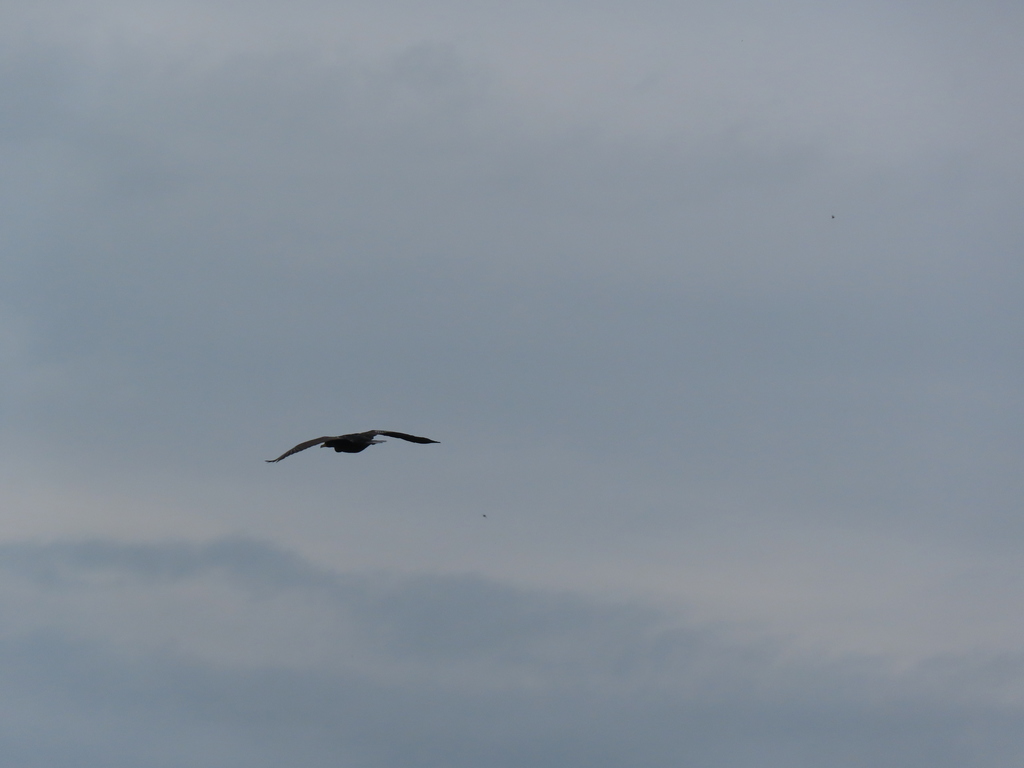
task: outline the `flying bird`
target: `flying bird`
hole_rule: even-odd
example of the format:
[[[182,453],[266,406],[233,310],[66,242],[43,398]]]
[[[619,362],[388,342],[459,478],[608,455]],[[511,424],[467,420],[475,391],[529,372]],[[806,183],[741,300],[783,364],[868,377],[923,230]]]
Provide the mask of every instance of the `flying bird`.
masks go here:
[[[399,432],[379,430],[371,430],[365,432],[336,436],[323,436],[298,444],[274,460],[265,460],[269,463],[275,463],[291,455],[316,445],[333,448],[336,452],[357,453],[362,451],[371,445],[382,443],[387,441],[372,439],[379,435],[397,438],[416,443],[427,444],[440,442],[428,438],[411,435]]]

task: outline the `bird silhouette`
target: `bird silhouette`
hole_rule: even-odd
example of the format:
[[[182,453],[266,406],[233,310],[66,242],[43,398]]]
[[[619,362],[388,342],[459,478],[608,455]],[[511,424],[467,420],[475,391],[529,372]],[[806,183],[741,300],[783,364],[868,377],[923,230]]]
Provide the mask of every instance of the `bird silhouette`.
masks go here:
[[[356,453],[361,452],[371,445],[382,443],[386,441],[372,439],[379,435],[397,438],[416,443],[427,444],[440,442],[428,438],[411,435],[399,432],[380,430],[371,430],[365,432],[336,436],[323,436],[298,444],[274,460],[264,460],[268,463],[275,463],[291,455],[316,445],[333,448],[335,452]]]

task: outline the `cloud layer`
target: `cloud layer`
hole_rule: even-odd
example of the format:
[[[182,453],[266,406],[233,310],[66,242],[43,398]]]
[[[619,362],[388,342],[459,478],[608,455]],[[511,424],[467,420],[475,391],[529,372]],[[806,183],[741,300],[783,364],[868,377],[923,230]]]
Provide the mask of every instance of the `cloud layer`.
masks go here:
[[[0,555],[4,579],[3,679],[4,751],[21,765],[281,765],[497,765],[760,765],[1002,766],[1020,754],[1024,668],[1019,657],[979,664],[959,657],[896,673],[874,658],[831,660],[792,655],[783,643],[741,643],[723,627],[704,627],[644,607],[508,587],[473,576],[401,578],[332,572],[260,541],[235,539],[196,544],[118,545],[105,541],[5,545]]]

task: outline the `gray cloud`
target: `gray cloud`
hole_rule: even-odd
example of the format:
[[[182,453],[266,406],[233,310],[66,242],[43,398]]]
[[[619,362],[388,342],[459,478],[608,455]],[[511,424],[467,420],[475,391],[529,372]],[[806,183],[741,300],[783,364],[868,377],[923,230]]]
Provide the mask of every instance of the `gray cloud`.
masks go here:
[[[5,575],[2,653],[5,752],[27,765],[80,765],[251,764],[354,765],[676,765],[682,760],[707,765],[818,765],[825,759],[843,765],[1009,765],[1021,755],[1020,659],[947,659],[906,673],[890,673],[876,660],[837,660],[792,656],[783,645],[730,641],[726,628],[698,627],[645,607],[518,589],[475,577],[405,577],[331,572],[259,541],[234,539],[204,544],[119,545],[101,541],[44,545],[6,544],[0,558]],[[354,623],[356,631],[330,648],[335,662],[241,661],[253,637],[235,634],[236,658],[214,658],[199,648],[167,645],[232,622],[238,612],[261,613],[265,631],[289,631],[270,596],[280,590],[294,602],[329,596],[321,607]],[[9,610],[12,584],[29,583],[36,601],[58,603],[72,590],[83,603],[101,593],[119,593],[117,616],[96,635],[59,612],[35,625]],[[125,587],[146,585],[145,597],[176,613],[175,596],[151,589],[159,582],[192,595],[192,614],[185,624],[155,630],[163,645],[125,647],[119,623],[148,621]],[[210,609],[226,583],[231,589],[224,613]],[[388,663],[367,663],[369,652]]]

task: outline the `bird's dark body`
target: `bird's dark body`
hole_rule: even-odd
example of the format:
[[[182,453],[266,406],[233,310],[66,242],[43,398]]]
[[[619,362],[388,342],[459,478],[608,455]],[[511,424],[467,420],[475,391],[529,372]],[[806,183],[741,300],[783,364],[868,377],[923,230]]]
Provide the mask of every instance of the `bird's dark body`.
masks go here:
[[[416,443],[425,444],[436,443],[439,442],[431,439],[398,432],[379,430],[372,430],[362,433],[355,433],[338,436],[323,436],[297,445],[274,460],[267,460],[268,464],[280,461],[288,456],[316,445],[332,448],[337,452],[358,453],[375,444],[386,442],[373,439],[379,435],[393,437]]]
[[[333,448],[335,452],[356,453],[361,452],[373,444],[374,441],[358,443],[343,439],[337,439],[324,442],[321,447]]]

